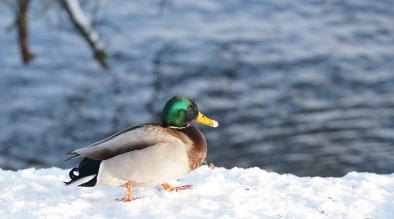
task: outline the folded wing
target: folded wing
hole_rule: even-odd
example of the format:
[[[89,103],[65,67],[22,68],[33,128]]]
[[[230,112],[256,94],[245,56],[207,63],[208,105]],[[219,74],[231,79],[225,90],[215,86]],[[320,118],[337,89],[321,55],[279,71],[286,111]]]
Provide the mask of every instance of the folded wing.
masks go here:
[[[67,160],[80,156],[87,157],[94,160],[105,160],[110,158],[130,151],[143,149],[160,143],[168,143],[180,141],[172,135],[167,132],[166,129],[160,126],[151,124],[144,124],[137,126],[128,128],[107,138],[103,140],[83,148],[78,149],[73,151],[69,153]]]

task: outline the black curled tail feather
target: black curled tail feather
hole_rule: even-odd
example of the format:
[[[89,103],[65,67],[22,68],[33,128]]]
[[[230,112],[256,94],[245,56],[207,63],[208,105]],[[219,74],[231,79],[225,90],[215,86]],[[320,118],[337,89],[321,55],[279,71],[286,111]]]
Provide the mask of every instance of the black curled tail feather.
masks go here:
[[[77,180],[80,178],[79,175],[79,168],[74,168],[69,172],[69,176],[71,180],[67,182],[63,182],[67,185],[68,185]]]
[[[79,169],[77,168],[73,168],[71,171],[70,169],[69,176],[71,180],[67,182],[63,182],[67,185],[69,185],[75,181],[79,179],[79,176],[74,173],[78,172],[79,174]]]
[[[76,180],[79,175],[79,168],[73,168],[69,173],[69,178],[70,176],[71,180]],[[77,174],[78,175],[75,174],[76,172]]]
[[[101,162],[101,161],[97,160],[93,160],[88,158],[84,158],[80,163],[78,169],[77,167],[70,170],[69,175],[69,176],[71,180],[67,182],[63,182],[67,185],[69,185],[76,181],[85,177],[92,176],[94,175],[94,178],[93,178],[87,182],[81,184],[78,186],[89,187],[95,186],[95,185],[97,181],[97,176]]]

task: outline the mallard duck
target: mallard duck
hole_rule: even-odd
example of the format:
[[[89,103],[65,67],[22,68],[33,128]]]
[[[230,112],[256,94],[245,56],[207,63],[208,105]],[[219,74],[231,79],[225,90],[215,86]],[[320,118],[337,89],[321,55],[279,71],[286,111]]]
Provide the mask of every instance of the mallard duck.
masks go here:
[[[165,105],[162,111],[161,119],[161,123],[147,123],[128,128],[100,141],[90,145],[73,151],[69,153],[68,160],[78,157],[84,157],[80,162],[78,167],[72,169],[69,173],[71,180],[65,185],[76,185],[86,187],[90,187],[98,185],[115,186],[126,186],[126,194],[122,201],[132,201],[132,187],[146,187],[150,186],[161,185],[167,190],[174,191],[190,188],[190,185],[174,187],[166,182],[176,179],[200,166],[203,162],[206,156],[207,150],[207,143],[202,133],[190,123],[197,122],[213,127],[218,127],[218,123],[214,120],[210,119],[199,112],[196,103],[187,97],[177,96],[169,100]]]

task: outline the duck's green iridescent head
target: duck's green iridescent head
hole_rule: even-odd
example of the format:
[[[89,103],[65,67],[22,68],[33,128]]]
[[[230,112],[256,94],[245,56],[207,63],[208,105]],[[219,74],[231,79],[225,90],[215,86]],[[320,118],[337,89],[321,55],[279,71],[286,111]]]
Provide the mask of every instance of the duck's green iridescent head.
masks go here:
[[[214,120],[210,119],[199,112],[196,103],[190,99],[186,97],[180,96],[176,96],[169,100],[164,107],[162,113],[161,119],[164,126],[183,127],[187,126],[189,124],[194,121],[213,127],[217,127],[218,123]]]

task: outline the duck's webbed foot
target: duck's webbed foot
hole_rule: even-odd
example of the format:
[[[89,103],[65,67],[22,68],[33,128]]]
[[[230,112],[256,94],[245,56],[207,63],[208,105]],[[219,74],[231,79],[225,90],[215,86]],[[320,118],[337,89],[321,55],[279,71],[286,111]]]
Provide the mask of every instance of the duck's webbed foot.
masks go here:
[[[132,184],[129,180],[125,185],[126,189],[126,193],[125,197],[124,197],[120,199],[114,199],[117,201],[129,202],[133,200],[132,193]]]
[[[174,187],[172,186],[168,183],[165,183],[161,184],[165,190],[172,191],[177,191],[189,189],[193,186],[191,185],[178,186]]]

